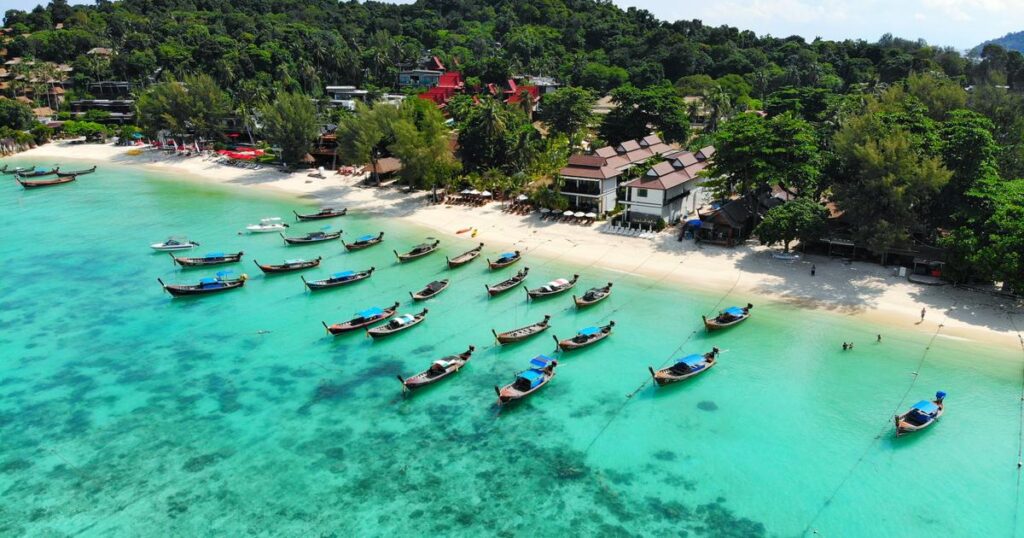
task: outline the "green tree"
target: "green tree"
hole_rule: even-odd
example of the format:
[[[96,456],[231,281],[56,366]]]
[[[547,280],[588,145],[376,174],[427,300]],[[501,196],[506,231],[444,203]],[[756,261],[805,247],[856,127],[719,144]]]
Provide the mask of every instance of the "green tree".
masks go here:
[[[967,93],[960,84],[939,73],[913,73],[906,80],[907,92],[922,102],[927,108],[929,117],[938,121],[944,120],[952,110],[964,108],[967,102]]]
[[[0,99],[0,127],[5,127],[16,130],[29,130],[35,122],[34,113],[30,107],[12,99]]]
[[[616,106],[606,117],[600,128],[601,137],[613,144],[631,139],[640,138],[649,134],[652,127],[668,141],[686,141],[690,134],[690,125],[685,103],[676,90],[671,85],[663,84],[642,89],[629,85],[623,86],[613,91],[612,96]]]
[[[816,136],[810,124],[790,112],[768,119],[756,114],[743,113],[724,123],[712,138],[716,151],[706,175],[717,179],[710,184],[722,195],[748,192],[774,186],[780,186],[808,197],[815,197],[819,190],[818,181],[820,174],[820,151]]]
[[[433,103],[419,99],[411,99],[403,102],[400,108],[398,119],[391,124],[395,140],[388,148],[394,156],[402,161],[401,177],[410,186],[433,189],[442,186],[460,170],[461,166],[455,158],[450,143],[450,132],[445,124],[443,116]]]
[[[459,143],[461,156],[467,169],[471,171],[480,171],[492,168],[497,168],[509,173],[525,170],[533,160],[540,138],[539,134],[521,111],[490,98],[483,98],[479,105],[473,108],[463,123],[459,132]]]
[[[377,169],[378,160],[387,154],[388,147],[395,142],[394,123],[398,120],[399,110],[391,105],[379,104],[372,107],[358,103],[355,112],[340,123],[337,132],[339,153],[342,158],[354,164],[370,163],[372,176],[379,185],[380,179]]]
[[[817,240],[825,233],[825,227],[827,211],[822,205],[809,198],[799,198],[782,205],[777,206],[769,210],[760,224],[755,228],[754,233],[763,245],[783,244],[785,252],[789,252],[791,242],[797,240],[804,244]]]
[[[314,104],[308,97],[299,93],[280,93],[273,102],[261,107],[260,112],[264,135],[271,144],[280,147],[282,160],[287,163],[296,163],[304,156],[319,133],[319,125]]]

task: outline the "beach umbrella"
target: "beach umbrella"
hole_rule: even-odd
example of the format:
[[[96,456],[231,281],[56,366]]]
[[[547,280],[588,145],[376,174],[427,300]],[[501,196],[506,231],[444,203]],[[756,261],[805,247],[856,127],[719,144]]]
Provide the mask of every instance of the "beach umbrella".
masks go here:
[[[461,191],[460,190],[460,194],[471,194],[472,192],[473,191],[467,188]]]
[[[543,214],[547,214],[552,212],[552,210],[548,208],[541,208],[540,211]]]
[[[567,210],[563,213],[563,216],[570,217],[574,216],[574,212]]]
[[[521,195],[517,196],[516,200],[522,202],[520,201],[525,201],[529,199],[529,197],[528,196],[524,194],[519,194]]]
[[[301,162],[309,164],[314,163],[316,162],[314,157],[311,154],[307,153],[301,158]]]
[[[485,197],[491,197],[492,195],[492,193],[488,191],[484,191],[480,193],[480,196]]]
[[[585,217],[595,219],[593,218],[597,218],[597,214],[593,212],[589,212],[585,214]]]
[[[581,218],[585,217],[585,213],[581,211],[574,213],[574,215],[573,216],[577,218]]]
[[[473,195],[479,195],[480,193],[481,192],[475,189],[473,189],[469,191],[468,194]]]

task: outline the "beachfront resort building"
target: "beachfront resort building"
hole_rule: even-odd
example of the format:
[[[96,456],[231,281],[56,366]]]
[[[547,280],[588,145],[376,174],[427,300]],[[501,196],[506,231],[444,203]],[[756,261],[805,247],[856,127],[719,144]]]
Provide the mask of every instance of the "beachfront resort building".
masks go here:
[[[624,184],[625,196],[621,201],[625,208],[625,220],[634,223],[655,223],[661,220],[667,223],[677,222],[687,213],[686,202],[691,201],[690,210],[695,211],[700,197],[696,194],[705,180],[699,173],[709,165],[709,160],[714,154],[714,147],[708,146],[696,152],[682,151],[666,154],[663,161],[656,163],[642,176]]]
[[[568,199],[570,209],[601,214],[613,211],[620,200],[619,186],[628,176],[629,171],[651,159],[661,158],[671,153],[680,151],[678,145],[665,143],[655,134],[640,139],[626,141],[614,146],[599,147],[592,155],[572,155],[567,165],[559,171],[561,182],[560,193]]]
[[[351,111],[355,110],[356,102],[369,103],[373,97],[368,90],[360,89],[355,86],[343,85],[325,87],[325,94],[328,100],[328,104],[333,107],[340,107]],[[384,94],[374,101],[395,106],[400,105],[405,96],[400,94]]]
[[[131,83],[124,81],[102,81],[87,85],[88,91],[96,98],[75,100],[70,103],[72,116],[79,120],[92,110],[105,112],[109,115],[104,121],[110,123],[130,123],[135,117],[135,101],[131,97]]]

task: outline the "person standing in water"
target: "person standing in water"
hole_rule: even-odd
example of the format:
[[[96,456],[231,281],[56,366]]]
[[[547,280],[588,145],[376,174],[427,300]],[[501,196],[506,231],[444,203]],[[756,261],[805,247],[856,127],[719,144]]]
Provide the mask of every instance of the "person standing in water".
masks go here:
[[[810,272],[810,273],[812,277],[815,276],[816,272],[816,265],[814,264],[813,263]]]

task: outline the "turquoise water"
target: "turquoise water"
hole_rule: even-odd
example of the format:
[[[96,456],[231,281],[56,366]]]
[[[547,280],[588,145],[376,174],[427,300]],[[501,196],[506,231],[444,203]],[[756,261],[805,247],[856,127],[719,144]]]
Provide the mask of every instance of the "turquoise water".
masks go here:
[[[1021,352],[903,332],[750,297],[703,294],[640,278],[536,258],[493,274],[479,261],[455,271],[446,271],[442,253],[399,266],[392,255],[432,234],[400,222],[354,215],[329,222],[350,237],[385,230],[385,245],[349,254],[337,243],[287,248],[277,235],[237,235],[246,224],[312,205],[225,188],[213,188],[109,166],[70,185],[24,192],[7,176],[0,188],[0,264],[0,493],[0,535],[162,536],[237,535],[480,535],[891,536],[1005,536],[1020,534],[1017,457],[1020,439]],[[213,271],[176,269],[168,257],[147,247],[171,234],[187,235],[203,244],[192,253],[245,250],[242,269],[252,278],[243,289],[197,300],[169,298],[155,281],[190,283]],[[617,333],[594,347],[561,357],[556,379],[529,401],[498,411],[492,386],[505,383],[535,355],[553,351],[551,333],[566,338],[579,328],[613,319]],[[402,312],[418,311],[406,293],[442,276],[454,279],[452,287],[431,302],[426,322],[392,339],[373,341],[358,333],[332,339],[319,323],[345,321],[354,311],[402,300]],[[533,285],[580,271],[582,288],[615,281],[614,296],[589,310],[575,312],[568,296],[528,304],[521,289],[489,300],[483,287],[526,265]],[[324,255],[322,267],[302,273],[308,278],[346,269],[379,268],[369,281],[313,295],[305,291],[297,273],[265,278],[252,263]],[[714,346],[724,349],[718,367],[688,382],[655,390],[646,367]],[[890,423],[892,413],[941,389],[949,393],[946,416],[929,432],[895,440]],[[404,399],[395,375],[409,375],[472,343],[479,349],[462,373]],[[756,304],[752,320],[728,332],[706,335],[699,315],[748,300]],[[531,341],[497,348],[490,333],[535,321],[551,313],[554,329]],[[474,243],[442,237],[444,254],[466,251]],[[293,224],[290,235],[318,229],[323,223]],[[843,340],[859,343],[852,353],[838,349]]]

